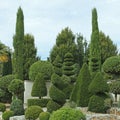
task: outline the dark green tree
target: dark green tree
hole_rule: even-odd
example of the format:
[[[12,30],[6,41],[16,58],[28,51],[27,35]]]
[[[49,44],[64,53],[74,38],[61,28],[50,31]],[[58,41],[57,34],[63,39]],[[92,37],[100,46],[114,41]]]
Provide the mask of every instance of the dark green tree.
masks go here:
[[[12,74],[12,67],[11,54],[9,51],[7,57],[8,57],[8,61],[3,63],[3,65],[2,76],[9,75],[7,74]]]
[[[24,61],[23,65],[24,65],[23,71],[24,75],[24,80],[28,80],[29,79],[28,72],[29,74],[29,69],[32,64],[37,61],[37,54],[36,56],[37,52],[37,48],[36,50],[34,42],[34,37],[30,34],[26,34],[24,37]]]
[[[108,108],[107,109],[104,103],[104,100],[109,97],[105,94],[108,92],[109,92],[109,88],[107,82],[106,80],[105,82],[105,80],[102,73],[100,72],[98,72],[95,76],[90,85],[89,86],[89,90],[93,95],[90,99],[89,101],[88,110],[94,112],[101,112],[105,113]]]
[[[22,9],[19,7],[17,14],[16,26],[16,30],[15,34],[13,38],[14,55],[13,58],[14,56],[13,60],[14,58],[14,72],[17,76],[17,78],[23,80],[23,54],[24,50],[23,52],[24,48],[24,17]]]
[[[89,66],[91,74],[94,73],[95,73],[101,70],[101,49],[99,37],[99,31],[97,19],[97,11],[95,7],[92,11],[92,32],[90,44],[90,51]]]
[[[40,98],[47,95],[47,90],[45,82],[44,77],[42,73],[38,73],[36,76],[32,89],[31,95],[34,97],[39,97]]]
[[[77,51],[77,45],[75,43],[75,36],[71,30],[67,27],[61,31],[58,35],[56,39],[56,43],[52,49],[50,53],[50,59],[52,63],[55,59],[58,54],[61,58],[62,59],[62,63],[63,62],[65,54],[69,51],[70,52],[71,52],[74,58],[74,61],[77,61],[78,60]]]
[[[99,33],[99,37],[101,45],[101,64],[103,64],[107,58],[111,57],[112,56],[116,56],[118,52],[117,47],[113,42],[110,37],[105,35],[101,30]]]
[[[115,80],[119,79],[120,75],[120,56],[113,56],[108,58],[107,58],[103,64],[103,71],[107,74],[109,75],[107,76],[111,76],[111,79],[114,80],[115,78]]]
[[[76,102],[77,104],[77,106],[85,107],[88,106],[89,99],[91,95],[91,94],[88,90],[88,86],[89,86],[91,82],[91,78],[90,73],[88,67],[89,66],[85,63],[84,63],[81,69],[75,85],[72,92],[70,100]]]

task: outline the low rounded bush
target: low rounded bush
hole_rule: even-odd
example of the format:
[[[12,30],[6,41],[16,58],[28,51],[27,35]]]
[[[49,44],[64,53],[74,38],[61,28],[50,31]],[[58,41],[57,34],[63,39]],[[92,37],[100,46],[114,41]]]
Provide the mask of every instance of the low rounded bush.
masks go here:
[[[39,99],[35,98],[33,99],[28,99],[27,102],[28,107],[35,105],[43,107],[46,107],[48,102],[49,102],[50,99],[49,98],[45,98]]]
[[[29,120],[36,120],[39,116],[40,113],[43,112],[42,108],[39,106],[31,106],[27,108],[25,112],[25,118]]]
[[[85,116],[80,110],[76,110],[68,107],[64,107],[58,110],[53,112],[52,115],[51,115],[49,120],[86,120]]]
[[[47,111],[51,113],[51,112],[56,110],[60,108],[61,106],[57,103],[52,100],[50,100],[47,105]]]
[[[13,100],[10,106],[10,110],[14,112],[14,115],[23,115],[24,113],[24,107],[22,101],[20,99],[16,99],[14,100]]]
[[[88,111],[99,113],[105,113],[105,109],[104,100],[102,97],[95,95],[94,95],[90,98],[88,106]]]
[[[49,112],[41,112],[39,116],[39,120],[49,120],[50,114]]]
[[[5,120],[9,120],[10,117],[14,116],[14,112],[12,111],[5,111],[2,115],[2,119]]]
[[[3,112],[6,110],[6,107],[4,103],[0,103],[0,111]]]

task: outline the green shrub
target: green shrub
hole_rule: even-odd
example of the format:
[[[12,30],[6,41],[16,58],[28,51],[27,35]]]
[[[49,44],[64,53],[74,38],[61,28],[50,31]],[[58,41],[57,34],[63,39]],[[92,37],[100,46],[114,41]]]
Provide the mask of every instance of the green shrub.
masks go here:
[[[27,108],[25,112],[25,118],[29,120],[36,120],[39,116],[40,113],[43,112],[42,108],[39,106],[31,106]]]
[[[34,63],[33,63],[30,68],[29,73],[29,79],[33,81],[34,81],[36,76],[38,73],[38,72],[44,74],[44,79],[46,80],[50,80],[51,76],[53,72],[53,67],[51,63],[47,61],[38,61]]]
[[[0,111],[3,112],[6,110],[6,107],[4,103],[0,103]]]
[[[41,112],[39,116],[39,120],[49,120],[50,114],[49,112]]]
[[[55,101],[59,103],[65,103],[65,99],[66,97],[64,93],[63,92],[53,85],[52,85],[49,92],[50,97]]]
[[[12,111],[5,111],[2,115],[2,119],[5,120],[9,120],[10,117],[14,116],[14,112]]]
[[[77,110],[67,107],[64,107],[58,110],[53,112],[52,115],[51,115],[49,120],[86,120],[85,116],[81,111]]]
[[[10,106],[10,110],[14,112],[14,115],[23,115],[24,113],[24,107],[22,101],[19,99],[15,99],[17,100],[13,100]]]
[[[103,98],[95,95],[93,95],[90,99],[88,106],[88,111],[90,111],[98,113],[105,113],[105,109],[104,100]]]
[[[61,106],[57,103],[51,100],[50,100],[47,105],[47,111],[51,113],[51,112],[56,110],[60,108]]]
[[[32,89],[31,95],[34,97],[39,97],[40,98],[47,95],[47,88],[45,83],[44,76],[42,73],[38,73],[35,78],[35,80],[33,84]]]
[[[49,102],[50,99],[48,98],[43,98],[41,99],[28,99],[27,102],[28,107],[35,105],[43,107],[46,107],[48,102]]]
[[[77,106],[77,104],[73,101],[67,101],[64,105],[65,107],[76,108]]]
[[[22,80],[18,79],[13,79],[10,83],[8,87],[8,90],[15,95],[18,96],[23,92],[24,92],[24,82]]]
[[[12,99],[12,94],[8,91],[8,87],[10,83],[14,78],[15,80],[15,76],[13,75],[7,75],[0,78],[0,88],[3,92],[4,90],[4,96],[2,93],[3,96],[0,97],[0,101],[4,103],[7,103],[5,102],[10,103],[11,103]]]

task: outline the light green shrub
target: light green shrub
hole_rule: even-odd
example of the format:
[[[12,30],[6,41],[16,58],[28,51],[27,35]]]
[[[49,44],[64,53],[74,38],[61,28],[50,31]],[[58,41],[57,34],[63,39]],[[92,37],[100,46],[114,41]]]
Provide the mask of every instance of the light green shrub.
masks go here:
[[[50,114],[49,112],[41,112],[39,116],[39,120],[49,120]]]
[[[10,111],[5,111],[2,115],[2,119],[5,120],[9,120],[10,117],[14,116],[14,112],[9,110]]]
[[[6,107],[4,103],[0,103],[0,111],[3,112],[6,110]]]

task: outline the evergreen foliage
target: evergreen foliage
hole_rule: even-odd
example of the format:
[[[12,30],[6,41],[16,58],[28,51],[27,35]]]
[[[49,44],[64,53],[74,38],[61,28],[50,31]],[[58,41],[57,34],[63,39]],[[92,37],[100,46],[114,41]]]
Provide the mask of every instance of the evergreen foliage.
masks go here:
[[[50,114],[49,112],[41,112],[39,116],[39,120],[49,120]]]
[[[104,99],[102,97],[95,95],[93,95],[90,99],[88,107],[88,111],[90,111],[98,113],[105,113]]]
[[[25,118],[28,120],[36,120],[39,116],[40,113],[43,112],[42,108],[39,106],[31,106],[27,108],[25,112]]]
[[[23,54],[24,58],[23,67],[24,65],[23,71],[24,75],[24,79],[27,80],[29,79],[28,72],[29,74],[29,69],[32,64],[37,61],[37,56],[36,58],[37,50],[35,47],[34,41],[34,37],[30,34],[26,34],[24,37],[24,56]]]
[[[95,76],[91,83],[89,87],[89,91],[94,94],[108,92],[109,90],[109,88],[107,82],[105,81],[103,76],[101,72],[98,72]]]
[[[89,99],[91,95],[91,94],[88,90],[88,86],[89,86],[91,82],[91,78],[90,73],[88,67],[89,66],[85,63],[84,63],[81,69],[75,85],[71,95],[71,99],[69,100],[76,102],[78,106],[84,107],[88,106]]]
[[[12,74],[12,67],[11,54],[9,51],[7,57],[8,57],[8,61],[3,63],[3,65],[2,76],[3,76],[7,75]]]
[[[63,103],[65,103],[65,99],[66,97],[64,93],[56,87],[53,85],[52,85],[49,92],[50,98],[52,98],[52,99],[60,104]]]
[[[107,58],[105,62],[103,64],[103,68],[104,72],[110,75],[112,75],[113,79],[117,77],[118,78],[119,78],[120,72],[120,56],[114,56]]]
[[[85,116],[81,111],[77,110],[67,107],[64,107],[58,110],[53,112],[52,115],[51,115],[49,120],[86,120]]]
[[[23,80],[23,52],[24,46],[23,48],[24,44],[24,17],[22,9],[19,7],[17,14],[16,27],[16,31],[15,35],[13,39],[14,53],[14,57],[13,55],[14,59],[13,57],[14,61],[14,72],[17,76],[17,78]]]
[[[74,74],[74,69],[73,64],[74,66],[73,58],[72,54],[68,52],[69,53],[66,53],[64,57],[63,70],[63,74],[70,77],[74,75],[75,73]]]
[[[101,30],[99,33],[99,37],[101,45],[101,64],[103,64],[107,58],[111,57],[112,56],[116,56],[118,53],[117,47],[113,42],[110,37],[105,35]]]
[[[14,115],[24,115],[24,109],[23,102],[19,99],[15,99],[17,100],[13,100],[10,106],[10,110],[14,112]]]
[[[9,92],[10,92],[14,95],[15,95],[16,98],[22,97],[19,95],[22,95],[20,94],[24,92],[24,82],[22,80],[18,79],[13,79],[10,83],[8,87]]]
[[[54,111],[55,111],[61,107],[58,103],[52,100],[50,100],[47,105],[47,111],[51,113]]]
[[[99,31],[97,19],[97,11],[95,7],[92,11],[92,32],[90,46],[90,58],[89,65],[91,74],[97,72],[101,70],[101,49],[99,37]]]
[[[45,82],[44,77],[42,73],[38,73],[36,76],[32,89],[31,95],[35,97],[39,97],[40,98],[47,95],[47,90]]]
[[[53,67],[51,63],[47,61],[38,61],[34,63],[30,66],[29,73],[29,79],[33,81],[34,81],[36,76],[38,73],[42,73],[44,76],[44,80],[50,80],[51,76],[53,72]]]
[[[2,115],[2,119],[5,120],[10,120],[10,117],[14,116],[14,112],[9,110],[10,111],[5,111]]]

